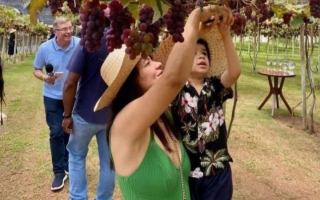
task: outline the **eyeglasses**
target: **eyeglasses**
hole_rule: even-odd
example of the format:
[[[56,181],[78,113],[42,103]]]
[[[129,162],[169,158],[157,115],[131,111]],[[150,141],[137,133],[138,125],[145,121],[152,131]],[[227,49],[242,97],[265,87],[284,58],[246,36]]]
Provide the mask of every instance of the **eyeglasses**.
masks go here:
[[[73,27],[71,26],[69,27],[65,27],[60,29],[56,29],[54,30],[60,31],[67,32],[68,30],[73,31]]]

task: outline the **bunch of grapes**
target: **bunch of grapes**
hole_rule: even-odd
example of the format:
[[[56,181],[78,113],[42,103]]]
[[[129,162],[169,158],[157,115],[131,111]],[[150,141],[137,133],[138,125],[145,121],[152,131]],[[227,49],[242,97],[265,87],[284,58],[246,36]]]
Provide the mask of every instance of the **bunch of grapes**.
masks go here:
[[[184,40],[182,33],[184,32],[185,19],[188,13],[187,12],[184,8],[183,10],[183,5],[186,4],[186,0],[169,0],[167,1],[171,4],[171,8],[168,11],[163,17],[165,20],[167,27],[167,29],[172,37],[173,42],[183,42]]]
[[[231,29],[235,35],[241,35],[245,33],[246,19],[245,17],[238,12],[233,12],[234,19],[234,23],[231,28]]]
[[[159,35],[161,31],[161,29],[164,25],[166,21],[165,20],[164,18],[160,18],[153,23],[152,24],[152,20],[154,16],[154,12],[153,8],[143,5],[139,11],[139,30],[142,31],[143,31],[149,34],[151,38],[151,42],[154,48],[155,47],[158,45],[159,37]]]
[[[185,0],[185,4],[182,4],[182,8],[188,13],[186,14],[190,14],[195,8],[195,7],[203,4],[203,0]]]
[[[63,5],[64,0],[49,0],[49,5],[51,9],[52,15],[55,15],[58,11],[61,12],[61,8]]]
[[[242,0],[229,0],[228,5],[232,10],[234,10],[239,11],[244,5],[242,2]]]
[[[158,45],[159,37],[159,33],[161,32],[161,28],[165,22],[163,18],[159,18],[158,20],[153,23],[152,22],[154,14],[154,10],[152,8],[145,5],[142,5],[139,11],[139,17],[138,30],[132,30],[128,29],[124,30],[121,36],[122,40],[123,40],[127,47],[126,49],[126,53],[129,54],[131,59],[134,59],[137,55],[141,55],[143,59],[152,53],[154,48]]]
[[[252,16],[252,10],[251,6],[247,5],[245,6],[244,7],[244,13],[247,19],[250,20],[251,20]]]
[[[99,0],[94,0],[90,2],[87,2],[80,10],[80,19],[82,27],[81,32],[82,37],[80,41],[80,45],[85,46],[88,52],[92,52],[101,48],[101,39],[103,36],[103,34],[105,26],[105,18],[103,10],[103,4],[100,5]]]
[[[309,0],[310,12],[312,17],[313,16],[315,18],[320,18],[320,1],[318,0]]]
[[[109,52],[111,52],[115,49],[117,49],[121,48],[125,38],[124,36],[127,36],[127,30],[125,35],[123,34],[125,30],[130,29],[131,25],[135,23],[135,20],[132,15],[126,7],[125,9],[119,0],[111,0],[108,4],[108,16],[107,16],[110,21],[110,28],[107,32],[107,42],[106,44]],[[128,44],[130,43],[127,40]]]
[[[284,13],[282,18],[283,18],[284,25],[285,24],[290,25],[290,22],[292,17],[292,13],[290,12],[286,12],[287,13]]]
[[[152,53],[152,49],[153,47],[152,43],[150,43],[151,38],[148,33],[142,32],[137,31],[139,30],[132,29],[134,30],[129,29],[125,29],[121,37],[125,38],[124,39],[124,42],[126,46],[125,52],[129,55],[130,59],[135,59],[136,57],[137,56],[141,54],[142,57],[145,58]]]
[[[266,5],[266,0],[259,0],[261,1],[256,1],[256,7],[259,8],[258,13],[262,16],[259,18],[259,22],[260,24],[262,23],[266,20],[271,18],[274,14],[274,12],[270,9],[268,5]]]
[[[79,13],[79,11],[81,4],[81,0],[68,0],[67,3],[67,5],[70,9],[72,13],[77,14]]]

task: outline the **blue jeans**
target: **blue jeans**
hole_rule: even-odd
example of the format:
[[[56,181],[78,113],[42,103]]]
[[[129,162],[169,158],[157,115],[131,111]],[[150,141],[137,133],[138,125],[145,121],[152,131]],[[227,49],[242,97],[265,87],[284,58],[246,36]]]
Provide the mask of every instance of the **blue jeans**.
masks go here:
[[[70,139],[67,148],[69,152],[69,186],[70,200],[87,200],[87,190],[86,167],[86,159],[88,151],[89,144],[93,136],[95,135],[97,141],[100,165],[99,181],[96,195],[95,200],[111,200],[112,198],[115,185],[115,175],[114,171],[110,169],[110,163],[109,150],[106,137],[106,124],[93,124],[87,122],[77,114],[72,114],[73,121],[72,134],[70,134]]]
[[[225,168],[223,171],[215,176],[205,176],[201,178],[197,178],[189,177],[189,185],[190,189],[191,197],[192,200],[232,200],[233,190],[232,175],[231,168],[229,163],[226,163]]]
[[[63,101],[61,100],[54,99],[44,96],[44,103],[46,118],[47,125],[49,126],[50,132],[50,141],[51,157],[53,166],[53,170],[54,174],[64,174],[68,167],[68,151],[65,149],[69,139],[69,135],[64,132],[61,125],[62,124],[64,108],[63,105]]]

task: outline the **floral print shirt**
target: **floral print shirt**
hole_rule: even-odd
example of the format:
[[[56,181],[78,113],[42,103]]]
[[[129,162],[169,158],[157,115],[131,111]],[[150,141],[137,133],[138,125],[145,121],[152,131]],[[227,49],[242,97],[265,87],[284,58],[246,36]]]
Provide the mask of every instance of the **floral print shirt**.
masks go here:
[[[209,176],[216,175],[224,169],[224,165],[228,162],[232,162],[232,159],[228,152],[227,143],[227,132],[223,110],[223,103],[228,99],[233,97],[233,92],[231,88],[225,88],[221,83],[220,75],[207,78],[205,80],[200,95],[193,86],[188,82],[186,84],[171,104],[172,115],[175,123],[180,130],[184,144],[187,150],[191,163],[191,168],[192,172],[190,174],[191,177],[201,178],[203,176]]]

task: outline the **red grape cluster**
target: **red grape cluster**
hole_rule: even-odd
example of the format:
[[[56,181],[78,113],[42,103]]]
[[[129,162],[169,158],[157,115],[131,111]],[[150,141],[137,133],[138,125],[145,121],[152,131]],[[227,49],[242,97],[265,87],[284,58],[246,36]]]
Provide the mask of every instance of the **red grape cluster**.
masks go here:
[[[233,12],[234,19],[234,23],[231,28],[232,32],[236,35],[241,35],[245,33],[246,19],[245,17],[238,12]]]
[[[108,16],[107,16],[110,21],[110,28],[107,32],[107,42],[106,44],[109,52],[111,52],[115,49],[117,49],[121,48],[125,38],[124,36],[128,36],[123,34],[124,30],[130,29],[131,25],[135,23],[135,20],[132,15],[126,7],[125,9],[119,0],[111,0],[108,4]]]
[[[80,45],[85,46],[88,52],[92,52],[101,48],[101,39],[103,36],[103,34],[105,26],[105,18],[104,13],[102,9],[103,5],[104,4],[100,5],[99,0],[94,0],[90,2],[88,2],[82,7],[84,8],[80,8],[80,19],[82,27],[81,32],[82,37],[80,41]]]
[[[139,17],[138,30],[132,30],[129,35],[129,31],[124,31],[122,37],[127,47],[126,51],[130,56],[133,60],[136,56],[141,54],[142,57],[145,58],[153,52],[153,48],[157,47],[159,39],[159,33],[161,32],[161,28],[165,22],[163,18],[160,18],[153,23],[152,22],[154,15],[154,11],[152,8],[145,5],[142,5],[139,11]]]
[[[67,0],[67,5],[70,9],[72,13],[77,14],[79,13],[79,11],[81,4],[81,0]]]
[[[144,58],[148,58],[146,57],[151,54],[153,50],[153,46],[151,42],[151,38],[152,39],[148,33],[144,32],[140,32],[137,30],[125,29],[121,37],[125,38],[124,39],[124,43],[126,44],[126,53],[129,55],[130,59],[134,59],[137,57],[135,56],[141,55],[143,59]]]
[[[49,5],[51,9],[52,15],[55,15],[58,11],[60,12],[62,11],[61,8],[63,5],[64,0],[49,0]]]
[[[261,1],[256,1],[256,7],[260,8],[259,9],[258,14],[259,12],[262,16],[261,18],[260,16],[259,22],[260,24],[264,22],[266,20],[271,18],[274,14],[274,13],[269,7],[266,3],[266,0],[259,0]]]
[[[168,11],[163,17],[167,26],[167,29],[172,37],[173,42],[183,42],[184,40],[182,33],[184,32],[185,19],[188,13],[187,12],[184,8],[183,10],[183,4],[186,4],[186,0],[169,0],[167,1],[171,4],[171,8]]]
[[[256,23],[256,24],[259,23],[260,25],[265,21],[268,19],[270,19],[274,14],[274,13],[269,7],[266,3],[266,0],[258,0],[260,1],[255,1],[254,5],[250,5],[245,6],[245,14],[247,18],[248,19]],[[254,8],[256,12],[256,15],[253,16],[252,13],[252,8]],[[250,11],[249,7],[251,7],[251,13],[248,12]]]
[[[203,4],[203,0],[185,0],[185,4],[182,4],[182,8],[188,13],[186,14],[190,14],[195,8],[195,7]]]
[[[309,0],[309,4],[311,16],[313,16],[315,18],[320,18],[320,1],[318,0]]]
[[[160,18],[153,23],[152,24],[152,20],[154,16],[154,12],[153,8],[143,5],[139,11],[139,27],[138,27],[140,31],[150,34],[152,46],[155,47],[158,45],[159,37],[159,35],[161,31],[161,29],[165,23],[165,22],[164,18]]]
[[[229,0],[228,5],[232,10],[234,10],[239,11],[244,5],[242,2],[242,0]]]
[[[247,5],[244,7],[244,13],[247,19],[250,20],[251,20],[252,16],[252,10],[251,6]]]
[[[284,12],[282,19],[283,19],[283,23],[289,25],[290,25],[290,22],[292,17],[292,13],[290,12],[286,12],[285,14]]]

